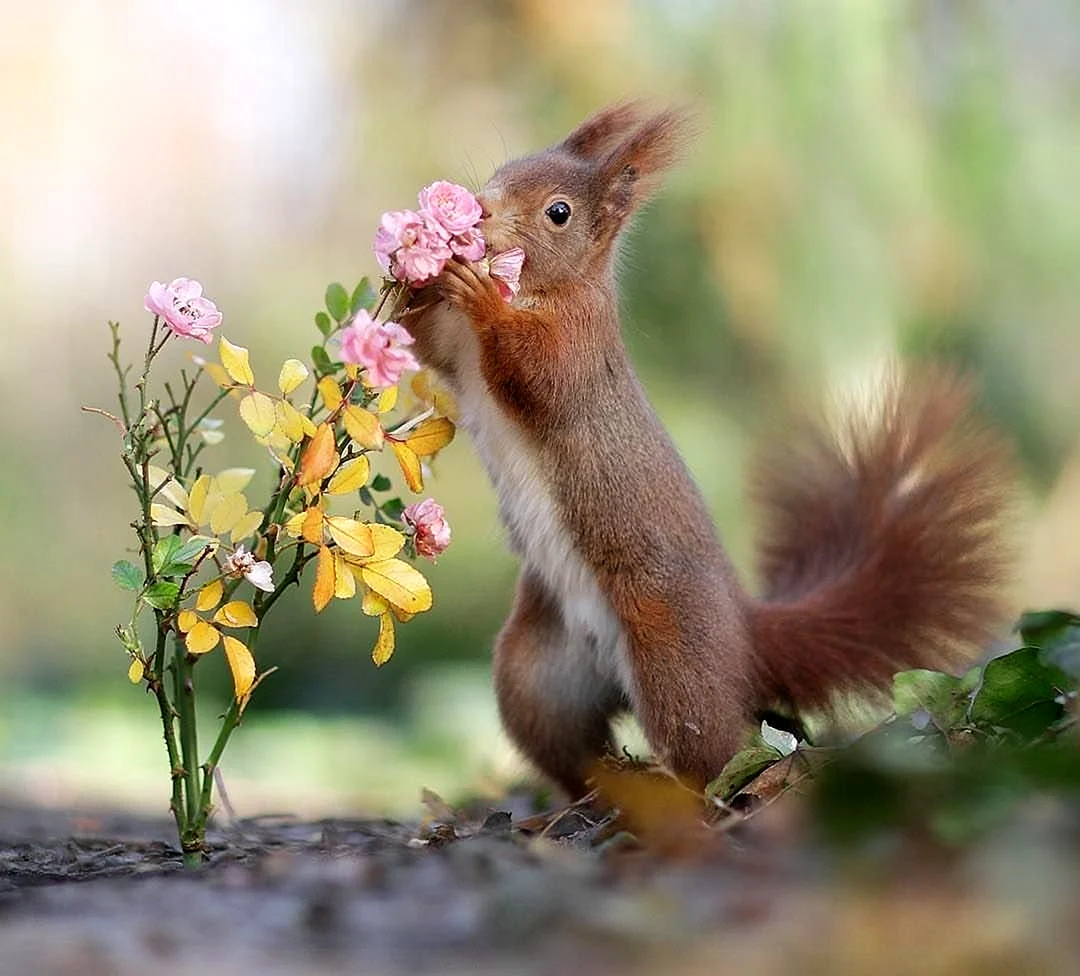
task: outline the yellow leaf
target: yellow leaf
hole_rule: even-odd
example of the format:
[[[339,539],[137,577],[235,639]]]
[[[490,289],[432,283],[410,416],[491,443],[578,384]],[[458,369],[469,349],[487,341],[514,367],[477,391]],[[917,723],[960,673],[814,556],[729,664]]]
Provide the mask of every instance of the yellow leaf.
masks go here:
[[[182,486],[163,469],[151,465],[147,468],[150,490],[174,505],[181,510],[186,510],[188,503],[188,495]]]
[[[255,473],[256,468],[236,467],[223,470],[214,476],[212,480],[214,486],[223,494],[229,494],[235,492],[242,492],[251,481]]]
[[[203,524],[207,498],[211,487],[211,477],[204,474],[197,479],[190,490],[188,510],[195,524]]]
[[[200,590],[196,599],[195,609],[204,612],[212,609],[217,606],[221,599],[223,594],[223,584],[221,580],[217,579],[207,584]]]
[[[277,420],[275,401],[264,393],[256,391],[245,395],[241,400],[239,406],[239,412],[242,419],[256,437],[266,437],[274,430]]]
[[[401,623],[405,623],[412,619],[415,614],[402,610],[398,607],[392,605],[391,610],[395,618]]]
[[[377,417],[368,410],[351,403],[345,407],[342,414],[343,423],[349,435],[360,447],[368,449],[380,449],[382,445],[384,436],[383,430]]]
[[[370,528],[354,519],[340,516],[326,516],[325,521],[328,531],[333,540],[346,552],[352,555],[362,557],[370,557],[375,550],[375,546]]]
[[[318,484],[332,472],[338,463],[339,457],[335,447],[334,429],[327,423],[319,424],[315,436],[303,447],[296,474],[296,484],[302,487],[311,484]]]
[[[335,472],[325,489],[327,494],[343,494],[356,491],[366,483],[370,472],[370,464],[366,455],[360,455],[342,464]]]
[[[423,491],[423,479],[420,461],[415,452],[405,444],[391,439],[389,443],[394,454],[397,459],[409,488],[414,494]]]
[[[352,363],[345,363],[345,373],[347,378],[351,381],[355,381],[359,375],[360,371],[360,366]]]
[[[249,363],[249,354],[247,349],[233,344],[222,335],[219,342],[219,355],[222,365],[228,374],[236,383],[251,387],[254,383],[254,375]]]
[[[365,584],[385,598],[393,605],[411,613],[424,612],[432,607],[432,593],[427,581],[419,571],[409,564],[397,559],[390,559],[382,561],[368,563],[361,567],[361,578]]]
[[[286,534],[294,538],[301,536],[303,525],[308,516],[309,509],[295,514],[285,521],[283,528]]]
[[[254,627],[258,625],[258,619],[252,606],[244,601],[230,601],[217,611],[213,619],[215,623],[232,628],[249,627]]]
[[[393,653],[395,645],[395,636],[392,616],[388,613],[384,613],[379,616],[380,625],[379,634],[372,652],[372,659],[376,666],[381,666],[389,660]]]
[[[210,515],[210,529],[216,535],[223,535],[231,532],[234,527],[248,512],[248,506],[246,498],[243,494],[232,493],[223,496]]]
[[[151,520],[155,526],[164,527],[179,525],[193,526],[187,515],[174,509],[169,506],[158,503],[152,503],[150,507]]]
[[[318,429],[315,424],[307,414],[302,413],[300,414],[304,435],[309,437],[313,437]]]
[[[283,364],[279,374],[278,383],[281,393],[286,396],[302,384],[309,374],[307,367],[297,359],[287,359]]]
[[[198,623],[201,618],[195,612],[190,609],[184,609],[179,612],[177,616],[177,626],[181,633],[187,633]]]
[[[227,388],[232,386],[232,381],[228,374],[220,364],[209,362],[203,367],[214,383],[221,388]]]
[[[263,519],[263,513],[257,510],[249,512],[236,522],[231,531],[231,540],[234,545],[249,537],[257,531],[261,524]]]
[[[335,561],[334,565],[335,579],[334,597],[341,599],[349,599],[355,596],[356,590],[356,579],[350,571],[340,550],[335,550],[334,555]]]
[[[388,611],[389,606],[388,602],[380,595],[369,589],[365,593],[362,599],[361,608],[363,613],[368,616],[378,616]]]
[[[389,559],[398,553],[405,543],[405,536],[399,531],[388,525],[377,523],[369,523],[368,527],[371,533],[374,545],[374,550],[370,558],[374,562]]]
[[[143,677],[145,669],[143,661],[135,657],[131,662],[127,674],[129,681],[134,684],[140,683]]]
[[[386,388],[381,392],[376,402],[376,409],[379,414],[384,414],[393,410],[396,405],[398,398],[398,386],[394,385]]]
[[[275,407],[277,419],[276,428],[290,443],[299,443],[305,435],[305,427],[304,418],[296,408],[286,400],[275,401]]]
[[[405,444],[419,457],[430,457],[446,446],[453,440],[455,433],[455,427],[453,423],[444,417],[427,419],[406,436]]]
[[[188,651],[193,654],[205,654],[217,646],[221,636],[218,630],[205,620],[199,620],[197,624],[188,631],[185,637],[185,643]]]
[[[300,532],[305,541],[318,545],[323,542],[323,513],[318,506],[312,506],[304,512]]]
[[[234,682],[234,692],[237,700],[241,700],[251,689],[255,680],[255,663],[251,652],[243,642],[231,636],[224,636],[224,650],[229,668]]]
[[[335,581],[335,561],[333,553],[326,545],[319,547],[316,566],[316,577],[312,592],[313,605],[316,612],[321,612],[333,597],[336,588]]]
[[[343,398],[341,390],[336,381],[330,376],[325,376],[317,383],[317,388],[321,399],[325,408],[328,412],[333,413],[341,403]]]

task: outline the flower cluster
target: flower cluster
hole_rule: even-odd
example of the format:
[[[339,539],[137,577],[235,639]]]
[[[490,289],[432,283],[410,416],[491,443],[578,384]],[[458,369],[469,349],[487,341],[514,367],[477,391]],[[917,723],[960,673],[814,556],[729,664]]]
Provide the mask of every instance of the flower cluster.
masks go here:
[[[402,325],[391,321],[381,323],[373,319],[367,310],[359,309],[349,325],[339,332],[339,351],[343,362],[363,367],[366,371],[366,385],[379,389],[392,387],[400,381],[403,372],[419,370],[420,366],[413,355],[406,347],[413,344],[414,339]]]
[[[392,211],[383,214],[374,239],[374,252],[381,267],[394,278],[414,286],[423,285],[437,276],[452,257],[457,256],[474,261],[484,258],[486,243],[478,226],[483,215],[479,201],[465,188],[446,181],[436,181],[421,191],[418,198],[419,210]]]

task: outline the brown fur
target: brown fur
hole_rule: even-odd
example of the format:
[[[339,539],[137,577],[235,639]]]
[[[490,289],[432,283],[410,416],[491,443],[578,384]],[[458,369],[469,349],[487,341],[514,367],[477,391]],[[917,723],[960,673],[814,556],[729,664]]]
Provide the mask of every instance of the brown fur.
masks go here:
[[[526,251],[521,293],[512,305],[502,300],[482,265],[453,262],[407,316],[422,360],[442,371],[475,413],[464,418],[497,486],[511,541],[525,563],[515,606],[495,646],[495,684],[503,722],[521,750],[572,794],[582,792],[587,769],[609,742],[609,719],[629,705],[659,756],[695,786],[716,775],[738,747],[755,712],[779,699],[803,707],[822,706],[837,689],[882,686],[896,669],[941,662],[984,638],[996,621],[1004,560],[995,540],[1008,473],[998,441],[964,421],[969,399],[965,386],[940,372],[891,386],[876,422],[852,426],[839,443],[818,427],[801,434],[787,455],[760,468],[758,495],[769,516],[760,558],[766,593],[760,603],[745,595],[715,533],[706,505],[635,376],[619,334],[613,267],[615,240],[685,146],[686,123],[672,110],[650,115],[639,105],[620,105],[599,114],[552,149],[501,166],[480,196],[487,215],[484,228],[492,253],[518,245]],[[560,228],[544,216],[553,199],[570,203],[572,219]]]

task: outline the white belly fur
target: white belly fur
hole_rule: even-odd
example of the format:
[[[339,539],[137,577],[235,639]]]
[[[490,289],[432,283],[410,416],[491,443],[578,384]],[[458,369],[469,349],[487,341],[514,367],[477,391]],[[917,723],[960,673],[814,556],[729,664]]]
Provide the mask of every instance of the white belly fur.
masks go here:
[[[461,320],[452,332],[448,327],[442,335],[456,337],[457,380],[454,385],[460,411],[460,422],[470,434],[499,498],[501,517],[521,550],[522,561],[539,576],[560,605],[568,637],[563,653],[553,657],[547,680],[564,687],[564,695],[590,671],[617,685],[628,697],[631,693],[625,636],[620,623],[585,560],[576,549],[552,495],[547,478],[522,434],[493,400],[480,373],[478,349],[468,324]],[[586,654],[590,660],[576,660]]]

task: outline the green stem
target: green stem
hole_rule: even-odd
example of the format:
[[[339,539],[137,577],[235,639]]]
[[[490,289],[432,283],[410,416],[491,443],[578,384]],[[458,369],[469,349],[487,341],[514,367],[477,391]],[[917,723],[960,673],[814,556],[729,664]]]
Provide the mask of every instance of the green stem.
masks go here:
[[[180,735],[185,813],[187,828],[181,836],[181,844],[187,864],[201,863],[204,839],[197,829],[201,790],[193,675],[193,658],[187,652],[182,638],[178,636],[174,640],[172,668],[174,680],[174,699],[179,713]]]
[[[177,825],[178,837],[183,838],[188,824],[187,813],[184,805],[182,784],[183,770],[175,734],[175,725],[176,713],[170,701],[163,680],[163,660],[165,655],[166,633],[159,625],[155,651],[152,663],[152,672],[149,684],[157,700],[163,728],[163,734],[168,756],[172,789],[172,795],[170,807]]]

